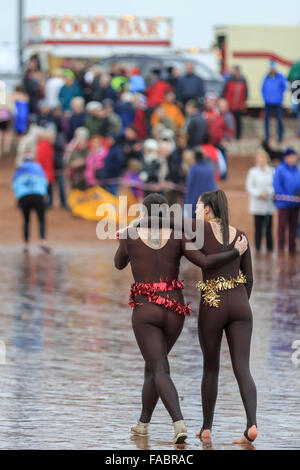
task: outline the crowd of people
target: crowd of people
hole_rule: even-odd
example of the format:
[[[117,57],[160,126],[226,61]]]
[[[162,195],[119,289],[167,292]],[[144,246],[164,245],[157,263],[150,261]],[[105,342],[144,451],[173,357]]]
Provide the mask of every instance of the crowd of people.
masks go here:
[[[98,184],[116,196],[121,179],[133,182],[132,190],[140,200],[149,191],[164,191],[170,203],[182,199],[184,185],[193,179],[193,164],[200,159],[209,176],[206,185],[206,189],[214,189],[220,178],[226,177],[227,169],[226,147],[235,134],[233,115],[229,112],[227,100],[210,93],[206,94],[203,80],[196,74],[191,63],[187,63],[185,72],[181,77],[169,70],[169,75],[162,77],[160,70],[152,69],[150,79],[146,80],[137,67],[128,70],[121,64],[115,64],[108,70],[101,71],[89,64],[79,66],[77,62],[55,71],[46,79],[40,68],[38,57],[33,57],[29,62],[22,85],[17,87],[13,97],[16,111],[15,130],[20,136],[16,165],[20,165],[24,156],[24,145],[28,150],[28,141],[32,144],[32,153],[45,170],[48,180],[48,208],[52,205],[52,192],[55,184],[59,185],[61,206],[66,207],[65,175],[69,177],[72,188],[85,189]],[[186,198],[190,198],[191,191],[187,187]]]
[[[182,76],[170,67],[166,75],[157,69],[152,69],[150,77],[143,77],[138,67],[130,68],[116,62],[108,70],[100,69],[89,63],[69,61],[48,76],[41,70],[38,56],[33,56],[28,63],[21,85],[17,86],[12,97],[15,109],[14,128],[19,137],[16,161],[17,169],[25,162],[34,161],[41,166],[47,180],[47,209],[51,208],[53,201],[53,189],[58,186],[61,207],[68,209],[67,187],[83,190],[99,185],[115,196],[123,185],[130,189],[138,202],[152,191],[163,193],[170,204],[182,201],[191,208],[190,216],[194,217],[196,204],[200,194],[217,188],[219,181],[227,177],[227,148],[232,139],[239,139],[243,136],[242,119],[248,94],[247,82],[239,67],[235,66],[225,78],[223,93],[220,98],[211,92],[206,93],[204,81],[196,74],[192,63],[187,62]],[[272,157],[268,146],[269,130],[269,117],[274,111],[278,120],[278,140],[282,140],[283,135],[282,114],[282,101],[287,81],[276,69],[276,65],[272,63],[268,74],[263,82],[262,91],[266,106],[265,120],[266,132],[265,151]],[[272,200],[274,191],[269,188],[271,168],[258,162],[256,169],[247,180],[247,188],[252,198],[250,210],[255,215],[256,247],[260,249],[262,227],[266,226],[268,249],[272,248],[270,230],[273,207],[267,210],[268,223],[252,208],[258,169],[266,166],[266,185],[260,198],[260,206],[268,193]],[[8,126],[9,116],[0,125],[4,132]],[[290,217],[281,217],[283,225],[290,224]],[[296,196],[300,192],[295,186],[293,190]],[[285,161],[283,151],[278,159]],[[293,252],[293,241],[289,246]],[[259,161],[264,159],[260,154]]]

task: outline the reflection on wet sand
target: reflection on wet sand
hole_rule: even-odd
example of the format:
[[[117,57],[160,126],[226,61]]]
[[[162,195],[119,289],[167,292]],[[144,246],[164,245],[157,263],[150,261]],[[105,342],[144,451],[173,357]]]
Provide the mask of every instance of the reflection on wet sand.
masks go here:
[[[128,293],[132,279],[129,268],[121,274],[113,269],[112,260],[114,246],[100,244],[98,252],[93,248],[56,248],[52,254],[30,253],[25,255],[17,248],[0,248],[1,260],[1,323],[0,340],[6,343],[6,365],[0,365],[0,406],[1,422],[0,449],[36,448],[71,449],[172,449],[173,428],[169,418],[161,403],[154,414],[149,438],[130,437],[129,428],[138,419],[143,372],[143,363],[132,334]],[[251,303],[255,318],[251,360],[252,370],[258,389],[258,418],[259,440],[246,448],[259,449],[299,448],[300,436],[300,415],[299,404],[300,370],[291,361],[293,340],[300,339],[299,272],[299,257],[284,256],[279,259],[275,258],[254,259],[255,285]],[[202,359],[198,344],[196,326],[198,294],[194,288],[195,281],[199,278],[199,271],[184,262],[181,277],[186,283],[185,298],[192,303],[194,314],[187,320],[184,331],[170,357],[173,377],[178,389],[190,436],[184,449],[238,449],[245,448],[231,443],[243,433],[245,424],[244,413],[236,382],[232,372],[227,344],[223,342],[219,391],[212,442],[206,445],[194,437],[195,431],[201,427],[201,406],[200,391]]]

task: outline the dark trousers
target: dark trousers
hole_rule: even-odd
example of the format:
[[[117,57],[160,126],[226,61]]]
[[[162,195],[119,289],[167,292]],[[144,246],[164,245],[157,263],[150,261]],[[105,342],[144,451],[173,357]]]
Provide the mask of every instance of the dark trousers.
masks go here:
[[[285,245],[285,240],[286,230],[288,226],[289,232],[289,253],[295,253],[296,249],[296,244],[297,230],[298,220],[299,208],[295,207],[290,208],[278,209],[278,247],[279,251],[284,251]]]
[[[52,184],[48,184],[48,193],[47,208],[51,208],[53,203],[53,186]]]
[[[257,251],[260,251],[262,239],[265,230],[266,240],[267,250],[272,252],[273,248],[273,244],[272,225],[272,215],[254,215],[255,229],[255,246]]]
[[[38,217],[40,228],[40,238],[45,240],[45,205],[44,198],[40,195],[35,194],[31,194],[23,197],[19,201],[19,206],[23,214],[24,219],[23,234],[25,242],[28,242],[29,238],[30,213],[33,209],[35,211]]]
[[[241,139],[242,135],[243,128],[242,127],[242,111],[232,111],[235,121],[235,136],[237,140]]]
[[[277,134],[278,132],[278,141],[281,142],[283,137],[283,132],[284,132],[282,116],[283,112],[282,106],[280,104],[276,105],[270,105],[266,104],[265,107],[265,137],[266,141],[268,141],[270,137],[270,133],[269,129],[270,125],[270,117],[274,114],[277,120],[278,129]]]
[[[65,191],[65,178],[64,174],[57,174],[55,178],[55,183],[58,184],[59,190],[60,201],[61,207],[65,208],[67,207]]]
[[[63,174],[59,174],[55,176],[55,183],[53,184],[57,184],[59,188],[59,192],[60,200],[61,207],[66,208],[67,206],[66,202],[65,189],[65,178]],[[54,185],[50,184],[48,186],[48,199],[47,208],[51,208],[53,204],[53,193]]]
[[[155,110],[155,107],[150,107],[146,109],[146,125],[147,133],[150,137],[151,135],[151,129],[152,131],[151,124],[151,119],[152,115]]]
[[[117,184],[111,184],[103,186],[103,190],[104,189],[110,193],[115,196],[117,196],[118,190],[119,185]]]

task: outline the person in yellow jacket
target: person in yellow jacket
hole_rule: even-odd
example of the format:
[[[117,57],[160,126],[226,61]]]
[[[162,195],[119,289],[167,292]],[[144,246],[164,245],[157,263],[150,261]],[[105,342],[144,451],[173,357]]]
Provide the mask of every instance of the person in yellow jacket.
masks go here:
[[[174,131],[177,132],[184,126],[185,119],[183,114],[175,102],[176,96],[173,91],[168,91],[165,96],[164,100],[159,107],[163,110],[166,117],[172,122]],[[161,114],[158,109],[153,112],[151,119],[151,126],[153,127],[157,126],[160,122]]]

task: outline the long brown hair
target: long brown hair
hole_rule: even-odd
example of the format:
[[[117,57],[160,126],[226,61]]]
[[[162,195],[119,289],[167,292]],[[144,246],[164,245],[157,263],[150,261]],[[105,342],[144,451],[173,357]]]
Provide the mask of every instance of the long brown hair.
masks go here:
[[[223,238],[223,248],[224,252],[227,248],[229,243],[229,222],[228,207],[228,203],[226,195],[224,191],[220,189],[204,193],[200,196],[200,200],[205,206],[209,206],[213,212],[215,217],[221,219],[221,227]]]

